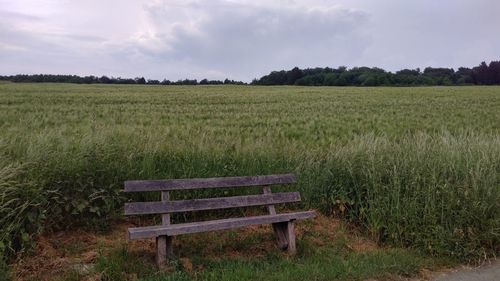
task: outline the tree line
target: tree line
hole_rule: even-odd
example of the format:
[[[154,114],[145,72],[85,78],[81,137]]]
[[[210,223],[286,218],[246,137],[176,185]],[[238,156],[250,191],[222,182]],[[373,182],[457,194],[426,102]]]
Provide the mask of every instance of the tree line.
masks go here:
[[[244,85],[244,82],[227,79],[223,80],[213,80],[203,79],[199,81],[196,79],[187,79],[172,81],[165,79],[163,81],[150,79],[146,80],[144,77],[130,78],[113,77],[103,76],[99,77],[93,76],[61,75],[45,74],[36,74],[32,75],[22,74],[17,74],[19,75],[0,76],[0,80],[23,83],[66,83],[89,84],[139,84],[162,85],[214,85],[233,84]]]
[[[251,84],[258,85],[289,85],[312,86],[419,86],[450,85],[500,85],[500,61],[491,61],[488,66],[484,61],[478,66],[471,68],[461,67],[456,71],[451,68],[437,68],[427,67],[422,72],[419,68],[415,69],[404,69],[394,73],[386,71],[380,68],[360,67],[356,67],[349,69],[345,67],[331,68],[313,68],[301,69],[297,67],[287,71],[274,71],[258,79],[253,80]]]
[[[301,69],[297,67],[289,70],[274,71],[258,79],[254,79],[250,84],[255,85],[288,85],[311,86],[414,86],[455,85],[500,85],[500,61],[492,61],[488,64],[484,61],[478,66],[471,68],[461,67],[456,70],[449,68],[438,68],[428,67],[423,70],[418,69],[404,69],[393,73],[377,67],[356,67],[349,69],[343,66],[336,68],[313,68]],[[161,85],[219,85],[228,84],[245,85],[248,83],[227,79],[223,80],[191,79],[172,81],[165,79],[161,81],[148,79],[141,77],[133,78],[85,76],[68,75],[37,74],[33,75],[20,74],[8,76],[0,76],[0,80],[15,82],[33,82],[37,83],[50,82],[54,83],[105,84],[138,84]]]

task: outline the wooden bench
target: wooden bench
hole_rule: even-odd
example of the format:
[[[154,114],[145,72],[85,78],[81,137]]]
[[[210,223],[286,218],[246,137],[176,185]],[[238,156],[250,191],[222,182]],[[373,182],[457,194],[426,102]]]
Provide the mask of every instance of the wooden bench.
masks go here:
[[[172,238],[177,235],[236,228],[261,224],[272,224],[279,248],[294,254],[296,250],[294,224],[295,220],[307,219],[315,216],[315,211],[306,211],[277,214],[273,204],[296,202],[301,200],[299,192],[272,193],[270,185],[290,184],[296,182],[296,177],[292,174],[278,175],[210,178],[159,180],[125,181],[125,192],[161,191],[161,201],[151,202],[134,202],[125,204],[125,215],[162,214],[162,225],[128,228],[129,239],[156,238],[156,261],[159,267],[168,258],[173,257],[172,244]],[[170,224],[170,213],[255,206],[261,206],[267,204],[268,215],[235,218],[176,224]],[[183,200],[169,201],[169,192],[176,190],[219,188],[249,187],[252,186],[262,186],[264,194],[214,198]]]

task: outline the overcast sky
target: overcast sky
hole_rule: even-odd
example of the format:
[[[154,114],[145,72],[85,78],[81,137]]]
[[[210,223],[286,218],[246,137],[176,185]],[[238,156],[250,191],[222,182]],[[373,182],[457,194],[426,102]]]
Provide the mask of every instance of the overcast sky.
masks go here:
[[[0,74],[37,73],[120,76],[125,77],[145,76],[146,78],[175,80],[185,78],[234,79],[248,81],[274,70],[287,69],[294,67],[378,66],[391,71],[407,68],[434,66],[458,67],[478,65],[481,61],[500,60],[500,0],[285,0],[281,1],[245,0],[209,0],[205,1],[169,0],[0,0]]]

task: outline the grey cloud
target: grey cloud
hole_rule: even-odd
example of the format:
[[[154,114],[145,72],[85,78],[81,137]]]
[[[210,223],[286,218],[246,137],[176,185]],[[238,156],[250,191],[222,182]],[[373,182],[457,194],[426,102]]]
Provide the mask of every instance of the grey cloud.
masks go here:
[[[166,62],[181,61],[188,64],[201,65],[228,75],[235,75],[240,79],[248,79],[249,74],[256,76],[262,74],[263,69],[268,70],[285,67],[327,65],[346,63],[366,48],[370,40],[369,34],[363,33],[363,26],[367,24],[369,18],[366,13],[331,6],[313,9],[258,7],[242,4],[220,2],[190,7],[193,13],[202,19],[196,22],[195,32],[182,26],[174,26],[171,33],[162,38],[166,44],[171,46],[171,50],[161,53],[160,57]],[[161,12],[161,7],[149,7],[151,21],[160,28],[170,11]]]
[[[407,67],[441,66],[446,67],[473,66],[478,64],[483,60],[498,60],[500,56],[500,37],[496,36],[496,30],[500,23],[500,19],[497,15],[500,8],[500,2],[493,0],[484,0],[470,1],[466,0],[444,1],[425,0],[417,1],[383,0],[363,6],[372,14],[372,23],[368,28],[369,32],[373,34],[373,42],[359,59],[351,62],[360,65],[377,65],[392,71]]]
[[[101,67],[97,67],[95,62],[102,59],[101,55],[88,47],[107,41],[103,36],[74,33],[70,30],[60,29],[56,32],[52,30],[43,28],[46,23],[46,18],[39,16],[33,16],[21,13],[0,10],[0,74],[33,73],[53,73],[90,74],[100,73]]]
[[[4,20],[4,21],[19,20],[38,21],[42,20],[43,18],[39,16],[31,15],[23,13],[17,12],[8,11],[4,11],[0,10],[0,18]]]
[[[294,67],[335,66],[377,66],[392,70],[408,67],[443,66],[473,66],[484,60],[500,60],[500,37],[496,35],[500,20],[497,15],[500,5],[497,0],[442,0],[401,1],[397,0],[296,0],[292,1],[238,0],[227,1],[173,0],[140,1],[134,0],[107,1],[89,0],[79,2],[54,0],[46,1],[40,7],[38,0],[26,0],[1,4],[0,0],[0,74],[31,73],[64,73],[106,75],[134,77],[141,75],[157,79],[207,78],[222,79],[226,77],[248,81],[272,71]]]

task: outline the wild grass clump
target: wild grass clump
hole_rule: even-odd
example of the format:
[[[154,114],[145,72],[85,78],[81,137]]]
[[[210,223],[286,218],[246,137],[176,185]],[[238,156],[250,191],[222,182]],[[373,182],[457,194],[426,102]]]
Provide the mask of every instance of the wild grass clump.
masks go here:
[[[480,135],[469,133],[458,136],[454,136],[445,133],[438,135],[418,134],[404,137],[397,141],[391,141],[384,137],[372,135],[359,136],[345,146],[333,148],[325,158],[323,174],[328,176],[318,194],[308,193],[315,204],[323,206],[327,212],[335,212],[362,226],[378,241],[419,249],[431,254],[448,256],[469,261],[473,261],[493,255],[498,251],[500,223],[500,137]]]
[[[7,281],[8,281],[12,280],[12,276],[11,271],[5,260],[5,257],[2,255],[0,255],[0,280]]]
[[[46,196],[40,188],[25,178],[26,172],[25,170],[26,166],[12,164],[8,164],[0,162],[0,255],[0,266],[4,257],[31,246],[33,242],[33,238],[42,231],[46,217]]]

